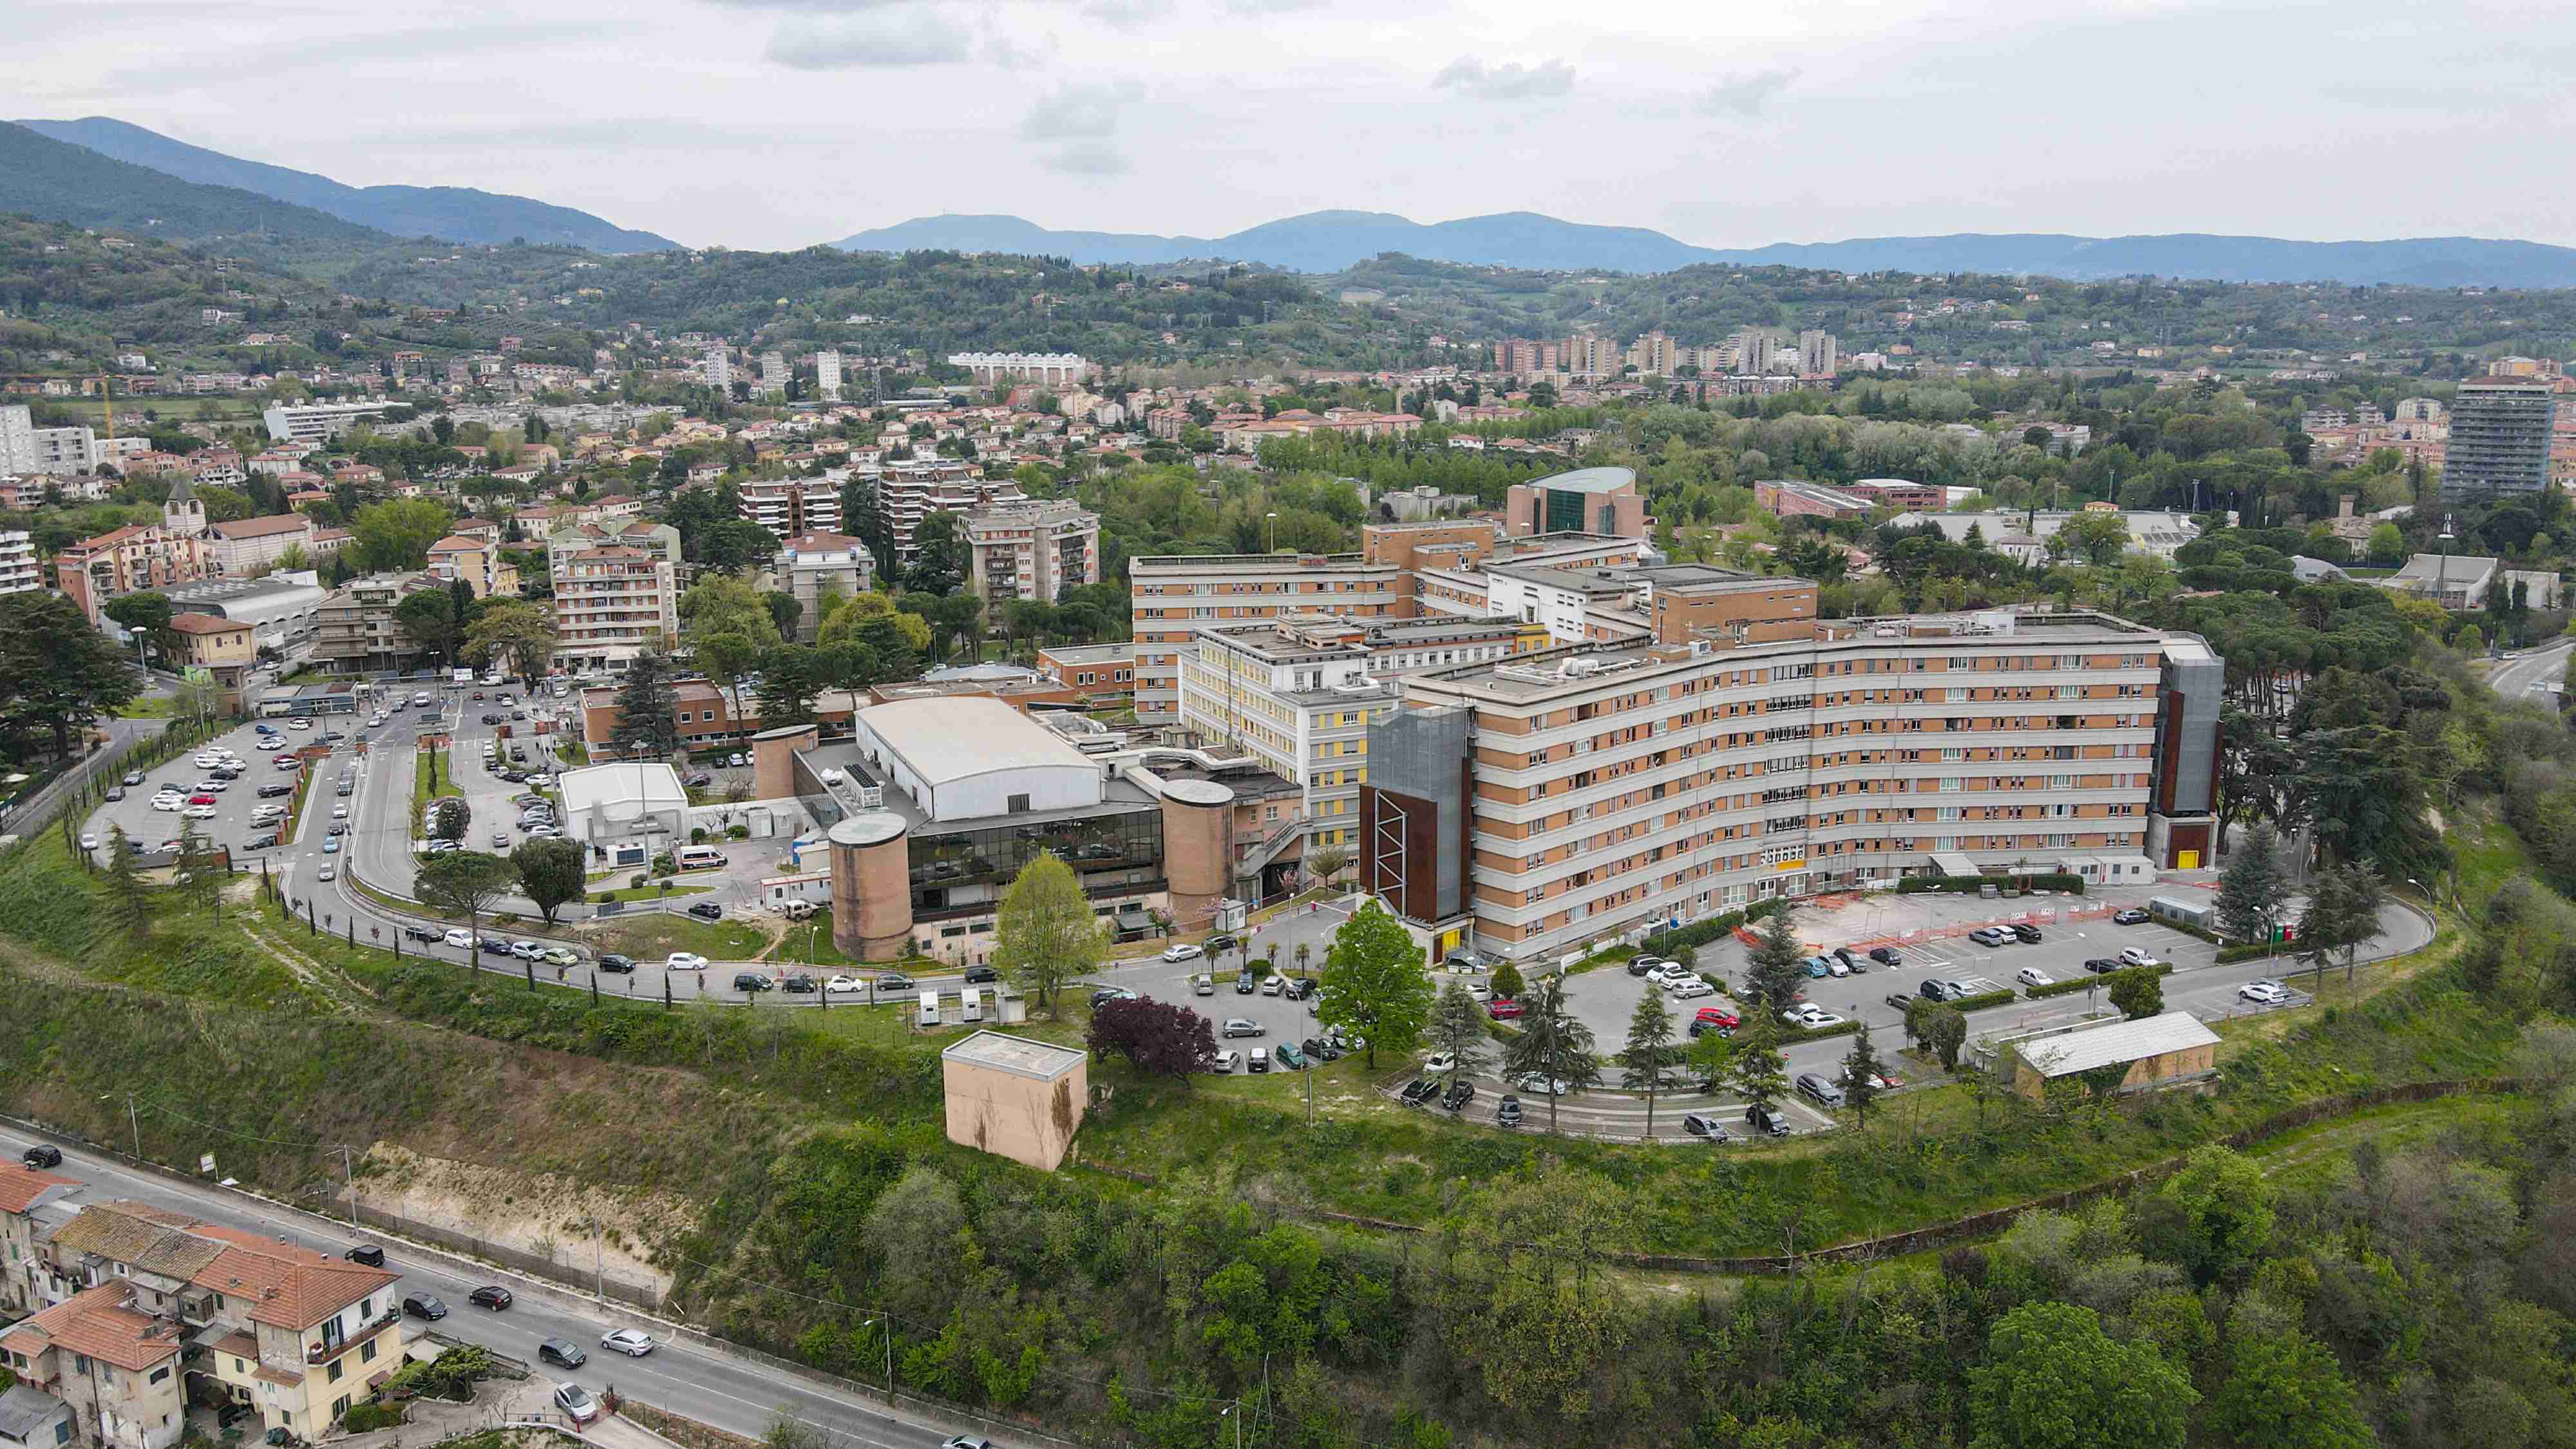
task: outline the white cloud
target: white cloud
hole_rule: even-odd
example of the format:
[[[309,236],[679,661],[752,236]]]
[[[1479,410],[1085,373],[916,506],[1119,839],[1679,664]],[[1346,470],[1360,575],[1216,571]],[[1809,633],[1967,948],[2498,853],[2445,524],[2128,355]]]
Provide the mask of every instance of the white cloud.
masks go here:
[[[1704,114],[1751,118],[1759,116],[1768,104],[1798,77],[1795,69],[1771,69],[1757,72],[1729,76],[1701,95],[1697,108]]]
[[[1069,175],[1101,177],[1125,174],[1132,169],[1125,155],[1105,140],[1083,140],[1064,145],[1051,153],[1041,156],[1039,164],[1047,170]]]
[[[1476,57],[1461,57],[1440,72],[1433,82],[1434,89],[1453,89],[1483,100],[1516,100],[1562,95],[1570,90],[1575,75],[1569,62],[1556,58],[1531,66],[1515,61],[1489,67]]]
[[[1116,132],[1121,108],[1141,96],[1142,87],[1133,80],[1066,86],[1036,102],[1020,124],[1024,139],[1043,142],[1079,138],[1104,138]]]
[[[972,55],[973,36],[961,23],[931,5],[914,5],[835,15],[791,15],[780,20],[765,53],[769,60],[797,70],[823,70],[868,67],[896,67],[963,62]]]

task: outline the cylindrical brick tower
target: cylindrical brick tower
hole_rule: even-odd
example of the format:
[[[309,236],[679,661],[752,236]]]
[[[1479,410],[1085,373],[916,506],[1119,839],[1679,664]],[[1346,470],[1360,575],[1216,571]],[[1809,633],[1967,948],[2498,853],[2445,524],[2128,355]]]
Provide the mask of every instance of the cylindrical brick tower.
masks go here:
[[[909,888],[907,823],[899,816],[881,811],[851,816],[828,830],[834,939],[839,950],[864,962],[899,960],[910,938],[913,922]]]
[[[1172,919],[1177,930],[1207,930],[1217,902],[1232,891],[1232,830],[1235,794],[1229,787],[1207,780],[1178,780],[1166,784],[1161,802],[1164,856]]]
[[[817,727],[809,725],[787,726],[759,733],[752,737],[752,755],[754,774],[754,800],[786,799],[796,795],[793,770],[795,753],[816,748],[820,739]]]

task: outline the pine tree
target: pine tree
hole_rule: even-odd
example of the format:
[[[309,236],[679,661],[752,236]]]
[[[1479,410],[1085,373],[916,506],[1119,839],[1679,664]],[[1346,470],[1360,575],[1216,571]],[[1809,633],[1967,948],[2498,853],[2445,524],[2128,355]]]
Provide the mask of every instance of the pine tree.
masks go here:
[[[630,662],[618,698],[618,718],[609,742],[628,758],[669,759],[679,752],[679,733],[675,712],[675,695],[669,678],[667,661],[661,654],[647,650]]]
[[[1533,1075],[1563,1084],[1564,1092],[1549,1092],[1550,1132],[1558,1130],[1557,1106],[1562,1096],[1587,1089],[1600,1081],[1600,1065],[1593,1053],[1594,1037],[1589,1027],[1566,1011],[1562,975],[1544,977],[1527,1004],[1520,1035],[1505,1045],[1504,1067],[1515,1075]]]
[[[148,932],[151,921],[148,892],[135,868],[135,847],[121,826],[111,826],[107,880],[108,909],[112,920],[138,939]]]
[[[1624,1084],[1631,1088],[1643,1087],[1647,1108],[1645,1136],[1652,1139],[1654,1116],[1667,1051],[1674,1037],[1674,1019],[1662,993],[1650,988],[1642,995],[1632,1017],[1623,1057],[1625,1065]]]
[[[1490,1056],[1486,1013],[1462,984],[1452,981],[1442,989],[1435,1003],[1426,1035],[1428,1044],[1453,1060],[1453,1072],[1463,1077],[1481,1070]]]
[[[1796,935],[1794,909],[1785,904],[1764,920],[1759,939],[1750,952],[1746,980],[1747,993],[1760,1015],[1786,1009],[1792,1003],[1804,973],[1805,948]]]
[[[1868,1108],[1879,1091],[1877,1080],[1883,1073],[1884,1064],[1876,1055],[1868,1028],[1864,1023],[1855,1036],[1853,1046],[1844,1061],[1843,1086],[1846,1104],[1854,1111],[1857,1126],[1865,1128]]]
[[[2239,942],[2263,941],[2267,929],[2278,919],[2287,891],[2277,838],[2271,824],[2259,822],[2250,827],[2225,864],[2216,892],[2215,907],[2220,933]]]
[[[1770,1115],[1787,1092],[1785,1063],[1779,1049],[1779,1028],[1772,1010],[1765,1008],[1752,1013],[1736,1043],[1736,1049],[1729,1063],[1731,1084],[1750,1108],[1759,1108],[1764,1116]]]

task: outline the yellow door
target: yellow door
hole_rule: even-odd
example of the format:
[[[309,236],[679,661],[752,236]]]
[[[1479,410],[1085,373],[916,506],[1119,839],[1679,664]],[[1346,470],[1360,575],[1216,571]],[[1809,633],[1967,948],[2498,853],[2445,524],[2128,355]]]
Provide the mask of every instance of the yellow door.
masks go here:
[[[2177,853],[2177,868],[2183,870],[2190,870],[2198,868],[2199,860],[2199,851],[2182,851]]]

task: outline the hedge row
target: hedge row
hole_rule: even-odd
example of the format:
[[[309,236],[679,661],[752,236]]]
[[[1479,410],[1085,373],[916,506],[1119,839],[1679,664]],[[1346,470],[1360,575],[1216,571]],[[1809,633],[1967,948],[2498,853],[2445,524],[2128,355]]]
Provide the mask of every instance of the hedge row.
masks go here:
[[[1733,911],[1650,937],[1647,948],[1669,952],[1679,948],[1692,948],[1730,937],[1740,927],[1775,913],[1790,904],[1781,898],[1756,903],[1746,911]]]
[[[2090,972],[2085,976],[2044,986],[2033,986],[2025,989],[2025,998],[2034,1000],[2069,994],[2089,989],[2096,984],[2096,978]],[[2170,974],[2174,968],[2169,964],[2159,963],[2152,967],[2124,967],[2123,970],[2149,970],[2159,977]],[[2106,985],[2120,973],[2104,973],[2100,978],[2100,983]]]
[[[2275,953],[2275,947],[2263,943],[2242,943],[2222,947],[2216,957],[2217,964],[2225,964],[2259,958]]]
[[[1969,877],[1908,877],[1899,882],[1897,889],[1900,894],[1933,893],[1977,893],[1987,886],[2028,891],[2061,891],[2078,895],[2085,894],[2086,883],[2080,876],[2058,873],[2011,875],[1985,875]]]
[[[1956,998],[1940,1004],[1951,1006],[1965,1013],[2012,1002],[2017,999],[2015,992],[2008,988],[1996,991]]]

